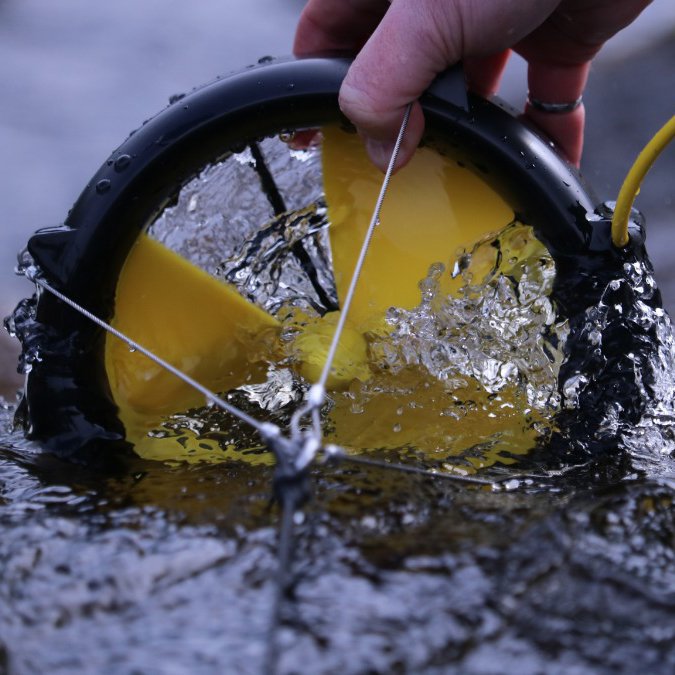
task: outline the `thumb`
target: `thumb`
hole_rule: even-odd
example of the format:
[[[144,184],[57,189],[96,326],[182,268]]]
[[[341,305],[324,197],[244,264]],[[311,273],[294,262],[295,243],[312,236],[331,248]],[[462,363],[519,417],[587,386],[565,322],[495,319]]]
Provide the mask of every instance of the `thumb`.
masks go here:
[[[449,21],[435,15],[445,3],[419,2],[404,0],[395,0],[353,63],[343,83],[340,93],[340,106],[364,138],[367,150],[373,162],[384,172],[389,160],[406,106],[415,101],[397,163],[398,169],[410,160],[421,138],[424,128],[424,117],[417,99],[430,84],[436,75],[458,59],[459,50],[454,53],[447,50],[447,45],[459,44],[447,30]],[[445,26],[445,35],[441,35],[438,26]]]

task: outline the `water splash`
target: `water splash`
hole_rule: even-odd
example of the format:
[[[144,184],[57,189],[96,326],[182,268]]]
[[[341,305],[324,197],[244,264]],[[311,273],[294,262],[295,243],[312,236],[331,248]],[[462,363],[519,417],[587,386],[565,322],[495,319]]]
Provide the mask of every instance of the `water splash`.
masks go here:
[[[43,334],[35,319],[37,298],[34,296],[20,301],[12,314],[4,319],[4,327],[10,336],[18,338],[23,346],[19,359],[18,368],[19,372],[26,374],[31,371],[33,364],[41,360],[41,346],[43,342]]]
[[[670,316],[653,301],[658,293],[650,264],[646,259],[626,261],[615,276],[604,288],[599,301],[588,308],[578,322],[575,350],[585,352],[585,357],[565,378],[561,385],[564,408],[575,412],[591,406],[597,425],[592,431],[596,438],[607,442],[628,455],[633,469],[655,476],[674,475],[673,456],[675,449],[675,343]],[[588,443],[588,439],[577,437],[577,444]]]
[[[320,315],[338,306],[336,289],[331,269],[330,244],[327,231],[328,223],[326,205],[321,199],[300,210],[282,214],[266,225],[245,243],[240,253],[225,261],[219,266],[217,274],[235,286],[244,296],[275,316],[283,308],[295,307]]]
[[[210,165],[182,188],[174,204],[165,208],[149,229],[149,234],[199,267],[216,276],[223,262],[224,252],[241,251],[245,242],[250,240],[258,229],[276,217],[274,206],[261,190],[261,184],[255,160],[248,146],[236,152],[232,152],[220,162]],[[322,197],[321,168],[321,153],[317,146],[311,145],[303,150],[289,150],[289,146],[278,137],[262,139],[258,144],[262,159],[273,176],[276,187],[285,207],[284,211],[290,212],[305,208]]]
[[[514,222],[497,236],[481,242],[468,254],[461,255],[453,269],[461,268],[462,285],[454,296],[443,292],[445,268],[440,264],[432,266],[429,275],[420,284],[422,303],[411,311],[391,308],[386,320],[392,330],[372,347],[382,358],[381,366],[393,373],[411,365],[422,366],[433,378],[449,384],[448,390],[462,385],[468,377],[479,383],[489,395],[514,385],[526,393],[528,405],[540,411],[555,411],[560,406],[557,378],[568,332],[567,321],[558,319],[550,297],[555,276],[555,264],[549,253],[537,241],[529,227]],[[517,245],[520,254],[513,252]]]

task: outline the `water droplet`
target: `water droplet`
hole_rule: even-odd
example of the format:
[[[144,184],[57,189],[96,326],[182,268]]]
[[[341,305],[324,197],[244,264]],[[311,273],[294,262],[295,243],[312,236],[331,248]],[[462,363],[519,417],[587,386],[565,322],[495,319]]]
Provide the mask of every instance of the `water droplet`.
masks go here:
[[[367,528],[370,529],[375,529],[377,526],[377,521],[375,517],[371,516],[364,516],[361,521],[362,525]]]
[[[105,194],[110,190],[111,186],[111,181],[108,179],[102,179],[96,183],[95,189],[97,193],[101,194]]]
[[[130,164],[132,159],[130,155],[126,154],[122,154],[115,160],[114,165],[115,170],[118,172],[124,171]]]
[[[258,59],[258,64],[263,64],[268,63],[274,61],[274,57],[270,55],[265,55]]]
[[[138,350],[135,347],[131,346],[129,346],[129,351],[130,353],[134,353]]]
[[[169,103],[170,105],[175,103],[181,100],[185,97],[186,93],[178,93],[171,95],[169,98]]]
[[[393,432],[397,433],[401,431],[402,427],[401,424],[397,423],[392,428]]]

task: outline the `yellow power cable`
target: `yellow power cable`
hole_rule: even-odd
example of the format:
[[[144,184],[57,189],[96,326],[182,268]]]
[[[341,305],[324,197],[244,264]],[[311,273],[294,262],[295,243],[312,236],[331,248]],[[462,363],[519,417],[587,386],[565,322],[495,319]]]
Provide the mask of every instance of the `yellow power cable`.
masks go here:
[[[629,243],[628,227],[629,217],[633,203],[640,190],[643,179],[662,151],[675,136],[675,116],[673,116],[653,137],[640,153],[627,175],[623,183],[618,196],[612,220],[611,234],[614,245],[618,247],[624,247]]]

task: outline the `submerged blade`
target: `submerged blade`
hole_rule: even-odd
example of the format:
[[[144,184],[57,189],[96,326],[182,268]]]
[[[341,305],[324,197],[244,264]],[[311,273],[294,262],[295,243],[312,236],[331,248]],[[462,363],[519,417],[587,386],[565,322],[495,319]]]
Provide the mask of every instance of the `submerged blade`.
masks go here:
[[[376,229],[350,313],[350,324],[360,332],[376,327],[390,306],[409,309],[420,303],[419,282],[425,277],[431,264],[441,262],[447,265],[455,259],[458,249],[470,250],[471,246],[487,234],[499,231],[514,218],[513,211],[502,198],[473,173],[429,148],[420,148],[411,162],[394,176],[382,209],[381,226]],[[382,182],[382,175],[368,159],[360,138],[334,127],[324,129],[323,154],[324,186],[331,224],[330,233],[335,278],[340,300],[344,298]]]
[[[212,390],[224,391],[245,383],[265,380],[266,362],[260,355],[273,350],[278,326],[277,320],[242,297],[231,287],[217,280],[154,240],[143,234],[135,244],[123,268],[117,288],[113,326]],[[106,339],[106,367],[113,395],[128,432],[157,424],[159,416],[205,403],[203,396],[162,368],[140,354],[131,352],[126,344],[109,335]]]

